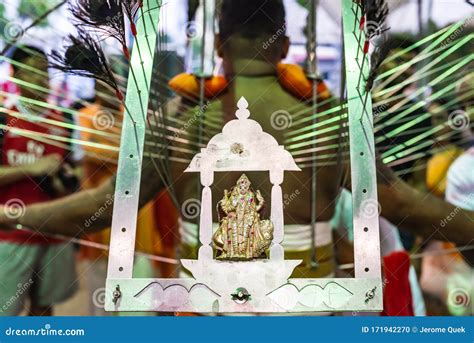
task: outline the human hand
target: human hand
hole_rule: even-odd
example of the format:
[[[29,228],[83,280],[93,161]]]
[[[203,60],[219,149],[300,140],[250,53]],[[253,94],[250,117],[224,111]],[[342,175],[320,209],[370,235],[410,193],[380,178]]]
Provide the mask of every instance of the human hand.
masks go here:
[[[62,163],[62,160],[59,154],[52,154],[46,156],[39,159],[33,164],[27,166],[27,171],[32,177],[37,177],[56,174],[60,168]]]

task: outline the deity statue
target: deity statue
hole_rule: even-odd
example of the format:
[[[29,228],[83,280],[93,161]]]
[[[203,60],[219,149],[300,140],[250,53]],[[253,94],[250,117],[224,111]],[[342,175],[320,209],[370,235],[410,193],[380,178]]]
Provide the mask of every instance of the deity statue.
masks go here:
[[[273,223],[268,219],[262,220],[261,215],[265,202],[259,190],[253,191],[250,181],[246,175],[242,174],[235,186],[231,189],[230,193],[225,189],[224,196],[218,203],[219,223],[219,227],[213,235],[213,242],[217,252],[216,258],[220,260],[251,260],[255,258],[264,258],[273,238]]]

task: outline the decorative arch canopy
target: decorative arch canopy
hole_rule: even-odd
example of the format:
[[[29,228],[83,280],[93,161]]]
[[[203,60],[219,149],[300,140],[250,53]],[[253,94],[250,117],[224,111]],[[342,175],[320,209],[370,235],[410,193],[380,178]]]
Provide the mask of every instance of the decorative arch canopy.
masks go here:
[[[201,149],[201,152],[195,155],[185,172],[218,171],[268,171],[272,170],[287,171],[300,171],[293,158],[289,152],[281,145],[279,145],[275,138],[263,130],[259,123],[249,118],[250,114],[247,100],[242,96],[237,104],[236,118],[225,125],[222,132],[211,138],[206,148]]]

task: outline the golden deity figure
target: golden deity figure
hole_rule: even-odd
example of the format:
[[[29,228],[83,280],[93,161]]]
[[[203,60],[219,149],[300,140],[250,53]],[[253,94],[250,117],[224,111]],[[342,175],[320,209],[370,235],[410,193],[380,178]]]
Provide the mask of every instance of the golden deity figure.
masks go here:
[[[253,191],[250,181],[246,175],[242,174],[235,186],[231,189],[230,193],[225,189],[224,196],[218,203],[219,221],[219,227],[213,236],[213,242],[217,252],[216,258],[222,260],[250,260],[256,258],[264,258],[273,238],[273,223],[268,219],[262,220],[261,215],[265,202],[259,190]]]

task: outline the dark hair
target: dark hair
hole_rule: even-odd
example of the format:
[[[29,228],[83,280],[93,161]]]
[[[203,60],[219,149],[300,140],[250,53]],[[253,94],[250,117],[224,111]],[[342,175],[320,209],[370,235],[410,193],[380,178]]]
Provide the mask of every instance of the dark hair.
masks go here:
[[[266,35],[273,35],[278,32],[286,32],[285,17],[285,10],[282,0],[223,0],[222,3],[219,21],[219,33],[222,39],[226,40],[231,36],[235,34],[240,34],[243,38],[252,39]]]
[[[20,63],[24,63],[26,59],[33,57],[38,57],[43,58],[47,60],[47,56],[45,52],[39,48],[27,45],[23,45],[15,48],[9,57],[13,60]],[[12,65],[13,69],[16,73],[19,67],[13,64]]]

